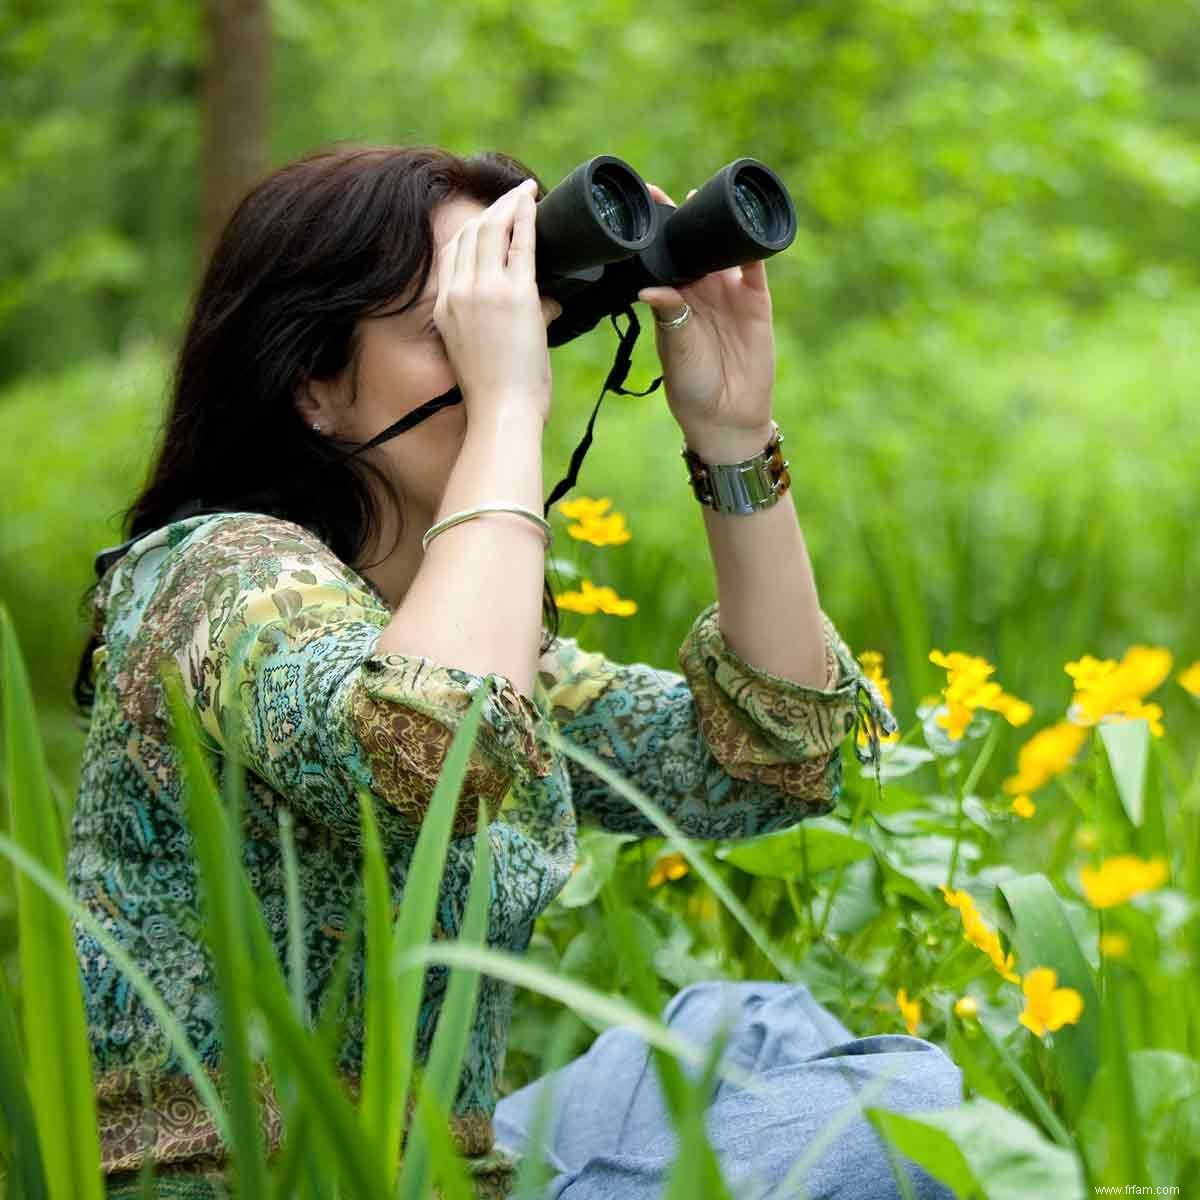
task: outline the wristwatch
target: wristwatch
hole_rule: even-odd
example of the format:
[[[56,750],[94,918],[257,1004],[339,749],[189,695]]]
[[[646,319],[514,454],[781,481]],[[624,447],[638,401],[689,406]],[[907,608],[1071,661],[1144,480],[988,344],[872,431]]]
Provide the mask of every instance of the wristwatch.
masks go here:
[[[747,515],[775,505],[790,485],[789,461],[782,458],[780,446],[784,436],[772,419],[772,435],[763,451],[744,461],[733,464],[706,464],[684,443],[681,453],[688,467],[688,477],[697,500],[716,511]]]

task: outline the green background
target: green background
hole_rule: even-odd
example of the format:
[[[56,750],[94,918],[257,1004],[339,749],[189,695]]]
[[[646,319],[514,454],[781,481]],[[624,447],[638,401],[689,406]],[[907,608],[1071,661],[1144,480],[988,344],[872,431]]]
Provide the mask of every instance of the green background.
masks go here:
[[[336,140],[504,149],[529,163],[548,187],[594,153],[617,153],[678,199],[735,156],[759,156],[785,178],[801,215],[796,243],[769,264],[778,351],[775,407],[824,606],[854,649],[883,650],[903,725],[944,676],[925,660],[931,646],[988,656],[1004,686],[1038,706],[1033,725],[1008,737],[993,773],[1008,773],[1017,740],[1061,715],[1071,692],[1061,664],[1084,653],[1118,657],[1134,641],[1168,645],[1181,666],[1200,656],[1192,608],[1200,567],[1192,534],[1197,522],[1197,215],[1200,204],[1200,23],[1195,2],[904,2],[561,4],[547,0],[455,6],[277,0],[272,9],[272,164]],[[0,597],[12,610],[34,677],[53,770],[73,795],[83,734],[68,697],[86,626],[80,607],[96,550],[121,541],[120,513],[133,499],[153,451],[196,263],[201,85],[207,52],[198,6],[186,1],[9,0],[0,11]],[[557,519],[556,552],[640,605],[635,618],[563,616],[562,630],[617,658],[676,669],[675,652],[696,613],[716,596],[701,514],[682,477],[679,433],[660,393],[643,399],[607,396],[575,495],[610,496],[634,532],[629,545],[597,550],[569,540]],[[544,454],[546,490],[564,473],[610,361],[616,337],[603,327],[554,353],[555,401]],[[1190,699],[1172,682],[1157,695],[1174,730],[1195,729]],[[658,371],[648,330],[628,386],[643,387]]]

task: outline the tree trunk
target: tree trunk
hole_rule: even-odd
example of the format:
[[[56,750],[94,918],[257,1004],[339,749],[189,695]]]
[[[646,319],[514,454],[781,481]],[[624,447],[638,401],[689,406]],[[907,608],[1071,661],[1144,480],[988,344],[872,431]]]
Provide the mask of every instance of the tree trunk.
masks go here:
[[[265,174],[268,166],[268,107],[270,44],[269,0],[206,0],[208,56],[203,93],[203,190],[199,247],[202,270],[228,217],[251,186]]]

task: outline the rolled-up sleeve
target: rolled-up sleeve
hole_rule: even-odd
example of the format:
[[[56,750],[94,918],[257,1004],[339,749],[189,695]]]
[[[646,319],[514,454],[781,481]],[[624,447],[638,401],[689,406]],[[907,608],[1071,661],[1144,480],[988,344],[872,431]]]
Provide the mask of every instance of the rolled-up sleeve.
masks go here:
[[[478,690],[487,692],[453,827],[455,836],[473,833],[480,796],[494,817],[517,773],[548,775],[551,763],[537,736],[538,708],[502,674],[479,675],[419,656],[375,652],[376,641],[392,614],[318,538],[291,522],[259,515],[241,514],[209,522],[175,545],[152,548],[113,581],[117,622],[136,622],[141,636],[129,637],[114,676],[133,711],[162,713],[161,668],[164,657],[177,668],[187,700],[213,750],[227,751],[236,703],[243,765],[310,818],[357,845],[360,839],[358,792],[363,787],[377,799],[376,812],[384,838],[411,840],[419,830],[456,730]]]
[[[698,615],[677,652],[682,674],[655,669],[643,663],[619,665],[566,639],[550,674],[544,677],[563,736],[604,758],[667,813],[690,836],[701,838],[742,837],[773,831],[834,810],[842,788],[841,742],[856,728],[865,698],[874,719],[887,730],[895,724],[826,614],[822,614],[826,669],[825,688],[811,688],[752,666],[733,650],[719,628],[719,604],[713,603]],[[638,809],[578,764],[571,763],[573,797],[581,819],[614,831],[652,834],[659,831]]]

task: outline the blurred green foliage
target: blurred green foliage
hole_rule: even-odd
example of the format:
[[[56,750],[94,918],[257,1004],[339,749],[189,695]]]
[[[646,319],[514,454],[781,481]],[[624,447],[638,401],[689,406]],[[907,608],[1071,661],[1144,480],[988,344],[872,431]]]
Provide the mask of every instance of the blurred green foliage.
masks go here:
[[[1194,476],[1200,433],[1195,404],[1200,296],[1193,230],[1200,205],[1200,32],[1195,0],[1085,5],[1076,0],[881,0],[749,3],[486,1],[468,6],[274,0],[274,162],[333,140],[436,143],[461,152],[501,147],[529,163],[548,187],[592,153],[618,153],[679,200],[728,160],[747,153],[768,161],[789,183],[802,217],[796,244],[769,264],[778,346],[776,409],[824,605],[855,649],[880,648],[888,658],[902,721],[935,681],[927,650],[961,648],[997,661],[1006,686],[1040,706],[1037,724],[1057,718],[1070,695],[1061,663],[1086,652],[1114,655],[1136,640],[1167,644],[1184,663],[1200,656],[1200,638],[1184,604],[1200,580]],[[118,520],[149,462],[194,270],[203,38],[198,6],[181,0],[7,0],[0,22],[0,584],[33,667],[52,764],[69,792],[82,739],[66,701],[86,623],[78,608],[96,550],[121,540]],[[714,590],[701,517],[681,475],[678,432],[659,394],[646,399],[607,396],[577,494],[611,495],[635,534],[628,548],[591,551],[558,534],[556,549],[641,606],[635,619],[590,618],[585,638],[614,657],[673,667],[675,647]],[[555,353],[556,399],[546,450],[546,490],[564,473],[616,342],[604,327]],[[658,373],[649,331],[639,347],[631,387]],[[1193,720],[1180,695],[1164,697],[1169,721]]]

